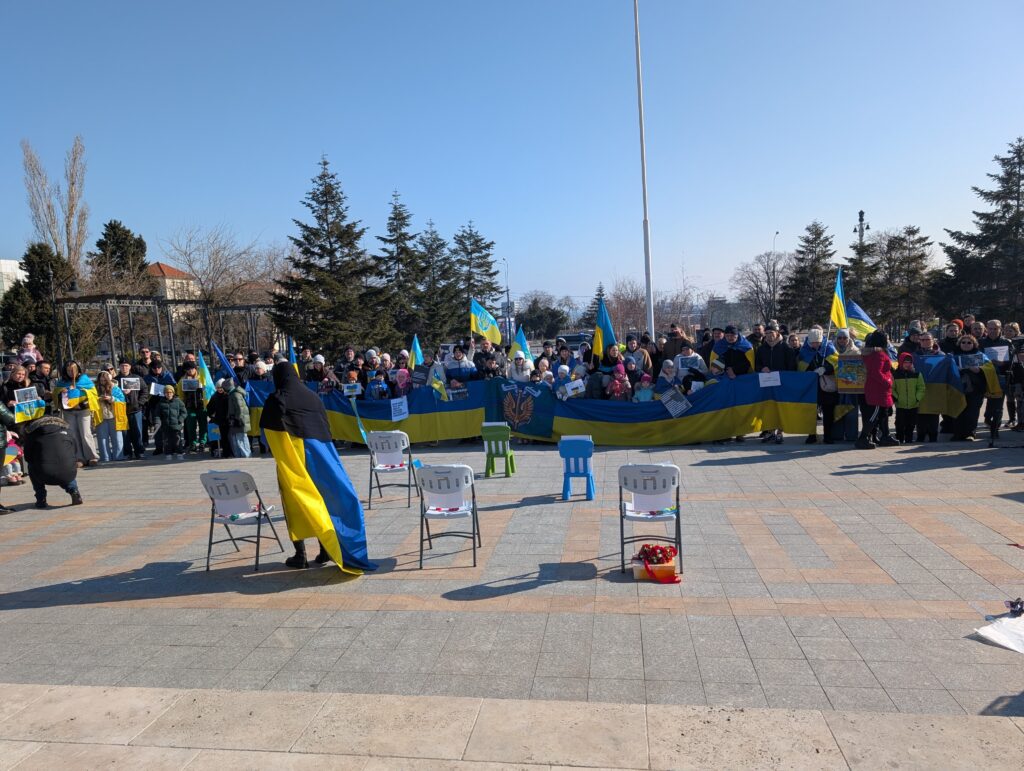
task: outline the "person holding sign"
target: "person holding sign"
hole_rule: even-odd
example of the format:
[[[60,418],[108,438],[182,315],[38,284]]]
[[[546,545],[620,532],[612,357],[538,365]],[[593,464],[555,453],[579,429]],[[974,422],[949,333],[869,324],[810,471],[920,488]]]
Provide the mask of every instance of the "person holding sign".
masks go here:
[[[0,401],[0,448],[6,448],[8,441],[8,429],[13,429],[15,425],[15,417],[12,411],[8,410],[4,404]],[[15,511],[0,504],[0,516]]]
[[[115,383],[109,371],[104,369],[97,376],[96,387],[102,420],[97,427],[97,435],[101,462],[119,461],[123,459],[122,432],[127,430],[126,400],[122,391]]]
[[[1006,386],[1006,376],[1010,368],[1013,345],[1002,333],[1002,323],[998,320],[989,320],[986,325],[986,334],[978,340],[979,348],[993,364],[999,383],[999,389],[992,389],[988,392],[985,413],[985,423],[991,428],[990,447],[998,440],[1002,420]]]
[[[54,393],[58,402],[54,408],[62,410],[69,434],[73,443],[78,464],[83,465],[96,465],[98,461],[98,454],[92,427],[101,421],[95,387],[90,377],[83,373],[78,362],[71,360],[64,365],[63,376],[57,383]]]
[[[184,447],[186,452],[193,453],[202,452],[207,442],[208,419],[204,391],[200,382],[197,363],[193,361],[187,361],[183,366],[183,376],[179,384],[181,390],[179,394],[187,411],[187,416],[184,429]]]
[[[755,352],[755,370],[759,373],[766,373],[788,371],[795,371],[797,358],[795,352],[784,343],[777,322],[770,322],[762,335],[762,342]],[[777,445],[783,443],[783,431],[779,428],[767,428],[762,435],[762,442],[774,441]],[[828,431],[824,433],[826,443],[831,443],[831,435]]]
[[[158,407],[162,399],[164,386],[170,385],[173,389],[175,381],[172,375],[164,370],[162,362],[158,359],[154,359],[150,366],[150,374],[144,377],[149,399],[147,404],[148,416],[148,421],[154,437],[154,449],[153,456],[164,455],[164,433],[162,433]]]
[[[122,433],[123,460],[143,459],[145,447],[143,439],[143,412],[149,397],[147,392],[142,390],[142,378],[133,374],[131,362],[122,359],[115,381],[125,397],[126,402],[127,430]]]
[[[975,441],[975,435],[983,401],[987,390],[987,380],[981,368],[988,358],[979,350],[976,339],[970,334],[964,334],[958,339],[959,354],[956,358],[959,369],[966,405],[962,412],[953,419],[953,441]]]

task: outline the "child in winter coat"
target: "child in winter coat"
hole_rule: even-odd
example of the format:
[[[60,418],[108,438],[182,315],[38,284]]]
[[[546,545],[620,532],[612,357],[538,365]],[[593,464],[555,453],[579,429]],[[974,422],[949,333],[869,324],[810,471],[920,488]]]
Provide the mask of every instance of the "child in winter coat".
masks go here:
[[[571,381],[569,365],[563,365],[558,366],[558,374],[553,383],[553,389],[556,394],[564,393],[564,386]]]
[[[383,400],[390,399],[390,394],[389,387],[386,381],[387,371],[382,369],[374,371],[373,378],[369,380],[365,390],[364,398],[368,400]]]
[[[648,374],[643,374],[638,382],[634,392],[633,401],[639,403],[652,401],[654,397],[652,376]]]
[[[158,400],[155,411],[160,423],[160,430],[162,437],[162,445],[166,460],[172,460],[176,453],[179,460],[184,459],[184,451],[182,433],[184,429],[188,413],[183,401],[177,397],[174,386],[167,384],[164,388],[164,399]]]
[[[612,378],[606,387],[606,394],[608,399],[614,401],[630,401],[632,396],[632,391],[626,374],[626,370],[623,364],[620,363],[613,366],[611,374]]]
[[[912,353],[907,352],[899,354],[898,367],[893,376],[892,394],[896,409],[896,440],[903,444],[911,443],[917,419],[918,408],[925,394],[926,387],[923,375],[915,370]]]

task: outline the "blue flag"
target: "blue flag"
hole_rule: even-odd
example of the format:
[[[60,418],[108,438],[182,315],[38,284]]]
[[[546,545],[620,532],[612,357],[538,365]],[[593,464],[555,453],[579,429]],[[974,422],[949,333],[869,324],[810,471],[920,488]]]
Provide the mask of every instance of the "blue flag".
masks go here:
[[[211,341],[214,354],[219,362],[222,369],[217,374],[223,378],[234,378],[235,374],[231,364],[221,349],[216,344]]]

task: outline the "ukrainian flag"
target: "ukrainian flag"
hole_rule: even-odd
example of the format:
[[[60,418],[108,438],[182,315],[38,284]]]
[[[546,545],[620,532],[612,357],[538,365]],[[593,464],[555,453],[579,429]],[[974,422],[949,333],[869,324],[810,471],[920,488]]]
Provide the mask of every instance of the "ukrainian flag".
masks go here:
[[[846,304],[842,281],[842,268],[838,268],[836,280],[830,313],[830,321],[838,328],[847,328],[847,319]]]
[[[299,373],[298,364],[296,355],[294,349],[293,341],[290,335],[288,337],[288,356],[289,364],[290,362],[298,375]]]
[[[496,320],[483,306],[474,299],[471,299],[471,314],[470,325],[471,331],[480,335],[497,345],[501,345],[502,339],[500,329]]]
[[[74,409],[84,402],[87,403],[93,420],[93,427],[101,424],[103,419],[95,386],[90,377],[82,372],[73,383],[63,379],[57,381],[53,393],[53,404],[59,409]],[[66,405],[63,392],[67,393]]]
[[[618,345],[613,329],[612,323],[603,298],[600,297],[596,317],[596,323],[594,332],[592,349],[596,355],[600,358],[605,355],[605,349],[610,345]]]
[[[858,337],[862,340],[869,334],[873,332],[877,329],[877,325],[873,322],[864,310],[852,300],[846,298],[845,303],[845,312],[847,323],[845,326],[857,333]]]
[[[447,402],[449,398],[445,383],[441,380],[436,371],[432,369],[430,387],[435,390],[436,393],[443,402]]]
[[[204,395],[204,405],[208,404],[216,390],[212,375],[209,370],[201,352],[198,352],[198,363],[197,367],[200,382]]]
[[[363,510],[358,496],[335,450],[325,409],[320,398],[300,381],[292,366],[279,361],[273,371],[275,391],[266,398],[259,423],[276,462],[279,486],[290,538],[294,541],[316,537],[342,571],[358,575],[377,566],[368,559]]]
[[[112,394],[113,400],[112,409],[115,421],[115,430],[120,431],[128,431],[128,425],[126,398],[121,388],[116,385],[112,387]]]
[[[408,368],[410,372],[418,365],[423,362],[423,355],[420,343],[418,339],[418,335],[414,333],[414,337],[410,349],[410,354],[408,364]]]
[[[527,338],[521,325],[520,325],[511,346],[509,357],[514,357],[516,352],[520,350],[524,353],[528,360],[533,360],[532,359]]]
[[[45,401],[41,399],[36,399],[31,401],[16,403],[14,407],[15,417],[16,424],[25,423],[45,416]]]

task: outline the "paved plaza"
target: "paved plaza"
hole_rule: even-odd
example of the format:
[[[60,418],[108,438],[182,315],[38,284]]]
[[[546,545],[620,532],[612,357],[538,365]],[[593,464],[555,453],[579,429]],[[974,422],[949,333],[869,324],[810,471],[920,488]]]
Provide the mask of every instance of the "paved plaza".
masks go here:
[[[406,508],[404,490],[389,487],[366,514],[370,554],[381,569],[362,578],[346,578],[334,567],[289,571],[273,544],[256,574],[251,547],[217,546],[211,572],[204,572],[210,507],[197,478],[207,469],[242,468],[254,474],[268,502],[279,503],[273,460],[146,462],[86,469],[79,477],[86,505],[35,512],[29,486],[3,489],[3,501],[20,510],[0,519],[5,558],[0,570],[0,738],[30,757],[46,750],[40,740],[195,748],[170,762],[194,765],[200,748],[231,749],[208,738],[191,744],[157,738],[147,725],[182,726],[168,716],[198,702],[245,714],[246,704],[297,704],[322,715],[347,703],[393,705],[400,715],[435,703],[474,714],[443,754],[342,748],[321,737],[307,742],[311,716],[266,751],[325,752],[364,755],[640,767],[677,767],[655,757],[655,742],[682,742],[665,716],[714,727],[726,753],[729,737],[762,735],[771,722],[821,734],[821,766],[874,765],[846,746],[838,723],[859,725],[863,736],[901,730],[966,731],[989,763],[995,746],[1023,748],[1024,670],[1021,656],[971,637],[986,615],[1003,613],[1002,600],[1024,594],[1024,507],[1023,449],[969,445],[916,446],[870,451],[805,446],[797,439],[779,447],[750,443],[725,447],[597,449],[597,500],[560,501],[561,465],[551,445],[516,446],[518,475],[477,480],[483,545],[473,569],[467,540],[439,539],[418,570],[418,507]],[[619,573],[616,468],[627,462],[674,462],[683,470],[683,578],[679,586],[638,582]],[[606,761],[503,750],[471,752],[495,732],[480,733],[480,720],[555,723],[579,712],[588,720],[635,721],[648,740],[629,764],[620,743]],[[60,695],[60,703],[152,702],[149,721],[109,742],[101,737],[71,739],[40,735],[30,712]],[[415,450],[426,463],[464,462],[483,470],[482,444],[450,444]],[[341,453],[358,490],[365,495],[369,462],[364,451]],[[765,747],[760,766],[797,749]],[[54,489],[51,504],[66,498]]]

